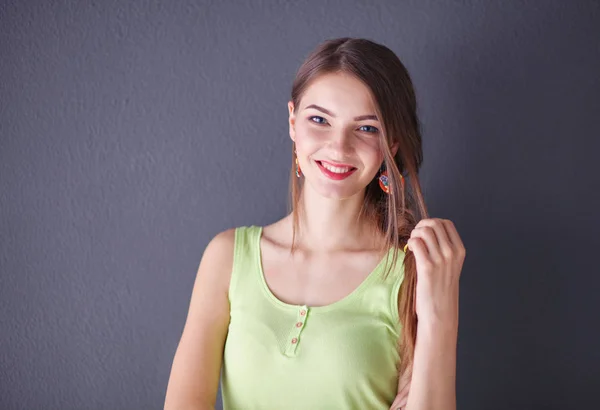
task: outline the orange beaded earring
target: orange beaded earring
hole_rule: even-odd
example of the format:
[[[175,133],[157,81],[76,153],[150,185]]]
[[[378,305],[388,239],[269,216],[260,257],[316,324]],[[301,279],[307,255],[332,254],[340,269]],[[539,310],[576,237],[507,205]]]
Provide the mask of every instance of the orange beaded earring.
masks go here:
[[[379,185],[382,190],[387,194],[389,194],[389,184],[387,170],[384,170],[380,172],[379,181]]]
[[[390,191],[389,186],[388,174],[387,171],[384,166],[385,162],[381,166],[380,170],[379,183],[380,188],[388,195]],[[402,174],[400,174],[400,178],[402,189],[404,189],[404,185],[405,183],[404,178]],[[403,248],[404,253],[407,253],[408,247],[408,242]]]
[[[380,188],[387,194],[390,192],[388,176],[387,170],[385,168],[385,161],[380,168],[379,184]],[[402,188],[403,190],[404,188],[404,178],[401,173],[400,176],[400,180]]]
[[[301,175],[301,170],[298,162],[297,151],[295,151],[296,155],[295,161],[296,167],[296,176],[299,178]]]

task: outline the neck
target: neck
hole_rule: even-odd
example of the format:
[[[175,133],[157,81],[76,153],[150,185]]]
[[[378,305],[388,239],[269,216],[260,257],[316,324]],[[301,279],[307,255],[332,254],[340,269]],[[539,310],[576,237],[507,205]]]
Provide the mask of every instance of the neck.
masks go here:
[[[343,250],[357,250],[372,249],[377,247],[377,240],[380,236],[369,221],[359,218],[364,199],[364,190],[351,197],[343,199],[325,197],[312,190],[309,185],[305,184],[300,195],[300,201],[304,211],[300,213],[299,223],[298,244],[305,249],[320,252],[327,252]]]

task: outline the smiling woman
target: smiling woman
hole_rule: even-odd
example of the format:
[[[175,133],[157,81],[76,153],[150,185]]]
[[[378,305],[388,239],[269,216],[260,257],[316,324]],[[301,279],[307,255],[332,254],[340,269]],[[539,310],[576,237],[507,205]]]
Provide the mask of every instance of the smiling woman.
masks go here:
[[[288,107],[289,136],[292,142],[292,166],[290,172],[290,210],[287,216],[266,226],[239,226],[217,234],[208,245],[201,260],[183,334],[174,359],[164,408],[213,408],[221,380],[224,409],[399,409],[455,409],[454,391],[457,289],[453,286],[461,266],[461,243],[450,222],[428,218],[417,174],[422,162],[422,141],[413,86],[406,68],[389,48],[366,39],[340,38],[322,42],[301,66],[294,81]],[[425,277],[417,287],[417,271]],[[453,259],[441,260],[442,251]],[[447,274],[430,273],[449,270]]]
[[[312,85],[305,90],[300,106],[296,108],[293,100],[288,103],[290,115],[290,136],[294,143],[299,165],[306,178],[315,190],[325,197],[343,199],[355,196],[374,178],[383,160],[383,152],[380,147],[381,139],[380,126],[369,88],[353,75],[342,72],[323,73],[312,81]],[[331,181],[347,180],[345,184],[330,184]]]

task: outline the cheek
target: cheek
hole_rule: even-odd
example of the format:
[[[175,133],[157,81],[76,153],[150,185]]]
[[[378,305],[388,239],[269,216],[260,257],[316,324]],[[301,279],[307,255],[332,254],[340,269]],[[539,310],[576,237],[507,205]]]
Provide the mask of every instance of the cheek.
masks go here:
[[[383,155],[381,154],[380,153],[380,146],[379,137],[374,135],[372,136],[366,137],[361,139],[361,143],[363,146],[365,150],[370,151],[372,155]]]
[[[317,130],[303,123],[304,124],[299,124],[296,128],[296,146],[303,151],[310,150],[318,147],[320,142],[324,141],[324,136]]]
[[[379,162],[383,160],[383,154],[381,153],[379,141],[375,136],[370,138],[358,138],[355,146],[362,152],[365,159],[371,162]]]

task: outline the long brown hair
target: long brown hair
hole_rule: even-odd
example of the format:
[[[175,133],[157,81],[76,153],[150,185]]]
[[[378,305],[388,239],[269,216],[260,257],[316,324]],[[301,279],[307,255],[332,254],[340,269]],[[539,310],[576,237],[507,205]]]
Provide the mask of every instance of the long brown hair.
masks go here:
[[[406,244],[414,227],[420,219],[428,217],[418,177],[418,173],[423,160],[421,126],[418,118],[415,92],[409,73],[397,56],[388,47],[366,39],[345,37],[328,40],[320,44],[308,56],[300,67],[293,82],[291,96],[296,112],[304,92],[314,79],[323,74],[342,72],[353,75],[364,83],[371,91],[382,128],[380,135],[380,147],[384,155],[384,165],[388,172],[390,194],[385,194],[379,186],[378,176],[367,185],[360,216],[373,223],[385,239],[385,248],[382,253],[392,248],[392,263],[386,267],[386,275],[395,268],[398,257],[398,250]],[[402,330],[398,348],[401,360],[398,370],[400,376],[412,370],[417,332],[417,316],[415,311],[416,289],[416,268],[414,256],[409,250],[403,259],[404,277],[399,296],[399,316]],[[293,213],[293,228],[292,249],[293,253],[296,234],[299,228],[300,196],[304,178],[297,178],[295,171],[295,145],[293,143],[288,210]],[[398,147],[395,157],[389,148],[398,143]],[[401,182],[401,176],[405,178],[404,188]]]

